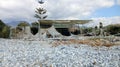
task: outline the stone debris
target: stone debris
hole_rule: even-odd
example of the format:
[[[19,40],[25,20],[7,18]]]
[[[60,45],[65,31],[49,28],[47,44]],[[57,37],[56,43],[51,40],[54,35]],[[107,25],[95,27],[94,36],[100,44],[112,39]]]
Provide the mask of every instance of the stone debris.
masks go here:
[[[93,46],[83,44],[79,45],[75,44],[67,45],[62,44],[55,47],[52,47],[49,43],[49,41],[32,41],[14,40],[0,39],[0,67],[120,67],[120,47],[119,45],[108,47],[103,46],[95,47],[91,47]]]
[[[112,42],[106,39],[86,39],[82,40],[76,39],[70,39],[66,40],[62,40],[64,41],[58,40],[60,41],[53,41],[52,44],[53,48],[54,47],[58,46],[62,44],[67,45],[75,44],[82,45],[80,44],[85,44],[93,46],[103,46],[110,47],[116,45],[120,45],[120,41],[118,41]]]

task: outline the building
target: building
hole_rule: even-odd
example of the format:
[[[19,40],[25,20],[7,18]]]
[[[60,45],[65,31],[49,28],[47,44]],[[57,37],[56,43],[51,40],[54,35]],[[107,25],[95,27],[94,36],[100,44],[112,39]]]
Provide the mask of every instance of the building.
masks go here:
[[[24,31],[26,32],[21,35],[24,37],[23,35],[27,36],[28,34],[30,39],[30,35],[31,36],[41,37],[43,34],[47,36],[48,35],[52,35],[50,36],[54,37],[59,35],[59,33],[63,36],[71,36],[71,34],[77,34],[75,35],[82,34],[82,29],[81,31],[80,25],[82,25],[90,22],[93,20],[41,20],[40,22],[39,20],[40,26],[40,30],[39,27],[34,26],[26,27],[26,29]],[[31,35],[32,32],[33,35]]]

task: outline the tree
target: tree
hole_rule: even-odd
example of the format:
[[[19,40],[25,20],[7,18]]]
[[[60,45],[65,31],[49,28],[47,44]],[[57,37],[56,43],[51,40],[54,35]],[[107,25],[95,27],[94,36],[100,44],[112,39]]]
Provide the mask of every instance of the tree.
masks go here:
[[[31,23],[32,27],[31,28],[31,33],[34,35],[38,33],[38,23],[36,22]]]
[[[9,36],[10,27],[7,25],[1,20],[0,21],[0,38],[8,38]]]
[[[30,24],[34,27],[38,27],[38,23],[36,22],[34,22]]]
[[[25,33],[25,28],[26,26],[30,26],[30,24],[29,23],[25,21],[21,21],[17,26],[23,28]]]
[[[43,20],[47,18],[46,11],[47,13],[47,10],[42,8],[36,8],[36,9],[35,13],[36,11],[35,17],[38,18],[38,21],[40,27],[40,22]]]
[[[10,27],[6,26],[5,25],[2,31],[3,37],[4,38],[8,38],[10,33]]]
[[[106,26],[106,32],[107,32],[112,35],[120,33],[120,24],[113,24],[115,25],[110,25]]]
[[[97,28],[99,27],[95,26],[95,30],[99,29]]]
[[[97,26],[96,25],[94,29],[95,31],[95,37],[97,35],[99,31]]]
[[[103,28],[103,25],[101,21],[99,24],[99,27],[100,29]]]
[[[7,25],[1,20],[0,21],[0,32],[2,32],[2,29],[5,28],[3,27]]]
[[[99,31],[101,36],[103,36],[103,25],[101,21],[99,24]]]
[[[93,32],[92,31],[92,27],[87,27],[83,29],[83,33],[85,34]]]
[[[41,8],[36,8],[36,9],[35,13],[36,11],[35,17],[39,19],[40,20],[46,19],[47,17],[47,15],[45,15],[47,11],[45,9]]]
[[[47,15],[45,15],[47,11],[48,10],[46,10],[42,8],[36,8],[36,9],[35,13],[36,11],[35,17],[39,19],[38,20],[39,26],[38,24],[39,28],[38,26],[39,32],[39,39],[40,37],[40,24],[41,20],[43,20],[47,18]]]
[[[25,21],[21,21],[17,26],[23,27],[31,25],[29,23]]]

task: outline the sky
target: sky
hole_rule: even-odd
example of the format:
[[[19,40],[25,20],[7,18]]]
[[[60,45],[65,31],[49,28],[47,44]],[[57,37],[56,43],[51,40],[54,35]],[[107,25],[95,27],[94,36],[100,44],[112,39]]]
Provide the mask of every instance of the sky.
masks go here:
[[[45,8],[47,11],[47,15],[48,15],[47,19],[52,20],[94,20],[88,25],[94,26],[98,24],[99,22],[103,22],[103,25],[115,24],[117,24],[115,23],[120,24],[120,0],[43,0],[44,2],[43,6],[42,4],[41,6],[38,2],[38,0],[0,0],[0,19],[1,19],[6,23],[8,23],[12,21],[26,21],[30,23],[37,21],[38,20],[34,17],[36,8],[41,7]]]

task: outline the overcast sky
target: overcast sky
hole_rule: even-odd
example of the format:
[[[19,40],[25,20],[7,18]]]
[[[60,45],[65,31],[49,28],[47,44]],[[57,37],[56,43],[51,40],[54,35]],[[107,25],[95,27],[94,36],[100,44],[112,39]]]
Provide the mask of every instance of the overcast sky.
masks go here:
[[[15,21],[26,21],[30,23],[38,20],[34,18],[35,10],[38,7],[45,7],[43,8],[47,9],[47,13],[48,17],[47,19],[56,20],[82,20],[86,19],[90,20],[91,19],[97,24],[101,21],[105,25],[116,23],[119,23],[120,25],[120,0],[43,0],[45,3],[42,5],[41,6],[38,2],[38,0],[0,0],[0,19],[1,19],[5,22],[7,23],[14,20]]]

